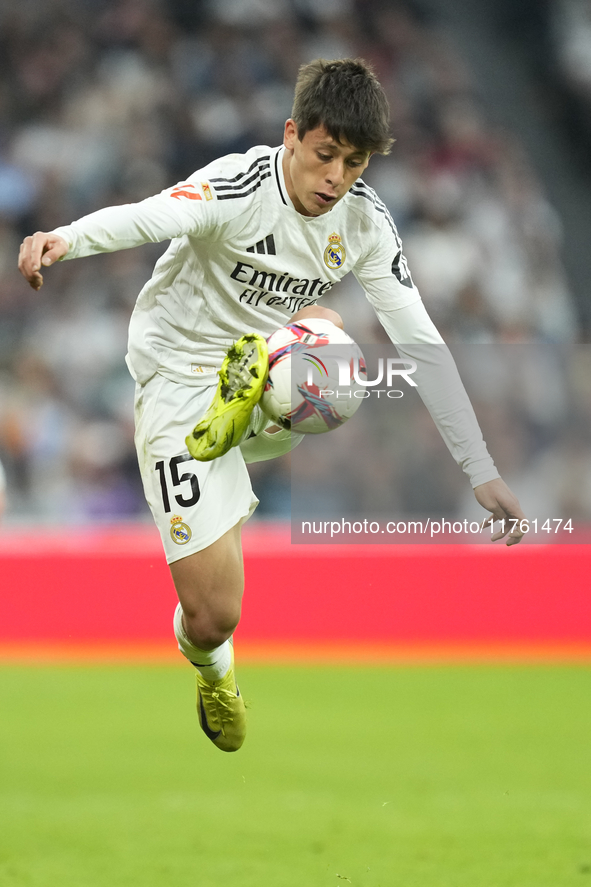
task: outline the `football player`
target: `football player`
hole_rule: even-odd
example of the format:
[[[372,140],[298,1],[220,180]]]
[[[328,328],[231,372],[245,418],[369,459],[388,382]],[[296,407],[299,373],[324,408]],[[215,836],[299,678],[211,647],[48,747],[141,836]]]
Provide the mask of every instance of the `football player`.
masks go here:
[[[127,363],[136,383],[136,446],[146,497],[159,528],[179,600],[173,623],[180,650],[197,669],[197,707],[202,730],[219,749],[232,752],[242,746],[246,727],[244,704],[236,683],[231,639],[240,617],[244,580],[240,528],[257,505],[245,463],[286,453],[299,437],[270,427],[257,405],[266,374],[265,336],[294,319],[320,315],[339,322],[338,316],[317,304],[350,270],[355,274],[390,338],[406,356],[417,357],[417,387],[452,454],[469,477],[478,501],[497,519],[523,519],[521,507],[496,470],[451,357],[427,313],[409,271],[395,224],[382,200],[360,179],[373,154],[387,154],[391,146],[388,101],[372,70],[362,60],[314,61],[300,69],[292,112],[279,147],[256,146],[243,155],[224,156],[160,193],[136,204],[105,208],[51,232],[37,232],[22,242],[18,267],[34,289],[42,287],[44,271],[55,262],[132,247],[148,242],[172,241],[140,294],[131,319]],[[507,535],[508,546],[521,539],[518,523],[512,533],[498,531],[492,539]],[[438,357],[431,361],[420,357],[430,345]]]

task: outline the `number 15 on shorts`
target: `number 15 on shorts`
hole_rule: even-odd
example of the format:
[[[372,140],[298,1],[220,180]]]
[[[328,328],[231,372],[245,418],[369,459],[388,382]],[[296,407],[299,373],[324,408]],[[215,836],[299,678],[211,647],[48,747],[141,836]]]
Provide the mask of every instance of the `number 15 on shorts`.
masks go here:
[[[155,464],[155,469],[159,475],[162,498],[165,513],[171,513],[171,506],[170,495],[172,494],[177,505],[181,507],[189,507],[195,505],[199,499],[201,494],[197,476],[192,472],[180,473],[179,467],[184,462],[193,460],[189,453],[171,457],[167,465],[163,459]],[[170,493],[168,487],[172,488]]]

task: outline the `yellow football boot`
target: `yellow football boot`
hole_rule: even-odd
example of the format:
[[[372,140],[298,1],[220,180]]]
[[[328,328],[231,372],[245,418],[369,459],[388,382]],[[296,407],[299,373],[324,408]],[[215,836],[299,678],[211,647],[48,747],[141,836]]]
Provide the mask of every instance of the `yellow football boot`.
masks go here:
[[[227,752],[237,751],[244,742],[246,731],[246,712],[244,702],[236,683],[234,668],[234,653],[232,647],[230,667],[224,678],[211,682],[206,680],[197,672],[197,710],[201,728],[208,738],[220,749]]]
[[[231,346],[219,372],[219,382],[213,401],[190,435],[186,439],[186,445],[192,457],[199,461],[210,461],[223,455],[240,442],[248,427],[251,414],[263,391],[268,371],[268,354],[266,340],[258,334],[246,334]]]

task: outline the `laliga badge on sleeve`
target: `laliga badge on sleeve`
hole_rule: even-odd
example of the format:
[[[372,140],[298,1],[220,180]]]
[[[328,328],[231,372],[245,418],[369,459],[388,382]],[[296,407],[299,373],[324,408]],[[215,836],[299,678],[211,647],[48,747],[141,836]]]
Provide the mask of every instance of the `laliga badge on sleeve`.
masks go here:
[[[189,526],[183,522],[181,517],[177,515],[171,518],[171,525],[170,534],[173,541],[179,545],[183,545],[189,542],[192,536],[192,532]]]

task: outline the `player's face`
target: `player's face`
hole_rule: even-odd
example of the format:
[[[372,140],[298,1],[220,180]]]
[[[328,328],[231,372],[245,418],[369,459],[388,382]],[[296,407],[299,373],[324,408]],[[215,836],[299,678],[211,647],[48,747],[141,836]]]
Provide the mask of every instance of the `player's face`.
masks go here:
[[[285,125],[284,142],[286,149],[283,162],[283,169],[288,193],[297,211],[306,216],[318,216],[329,212],[348,191],[367,167],[370,154],[366,151],[362,151],[347,143],[337,142],[322,125],[307,132],[301,141],[298,137],[297,128],[293,120],[289,119]]]

